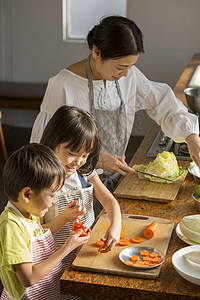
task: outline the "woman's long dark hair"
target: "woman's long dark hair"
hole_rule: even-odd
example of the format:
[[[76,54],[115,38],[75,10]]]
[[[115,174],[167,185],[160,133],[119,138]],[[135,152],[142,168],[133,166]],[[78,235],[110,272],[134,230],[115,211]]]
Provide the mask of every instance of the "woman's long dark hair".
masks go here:
[[[141,30],[138,27],[133,21],[124,17],[118,16],[110,16],[102,19],[98,25],[94,26],[92,30],[88,32],[87,40],[89,48],[92,50],[95,45],[100,51],[102,60],[113,59],[121,58],[130,55],[136,55],[140,53],[144,52],[143,45],[143,39]]]
[[[45,145],[49,147],[55,151],[56,146],[63,143],[67,143],[66,149],[67,147],[73,152],[79,152],[82,148],[87,152],[85,153],[90,153],[87,159],[87,162],[77,171],[81,174],[87,175],[91,173],[95,167],[97,163],[99,156],[101,144],[99,135],[95,119],[87,111],[71,106],[61,106],[54,114],[47,124],[43,133],[40,143]]]

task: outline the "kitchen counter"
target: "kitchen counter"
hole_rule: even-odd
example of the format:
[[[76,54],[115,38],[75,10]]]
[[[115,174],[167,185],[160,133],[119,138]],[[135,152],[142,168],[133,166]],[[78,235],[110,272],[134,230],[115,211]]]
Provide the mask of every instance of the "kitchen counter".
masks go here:
[[[161,272],[158,278],[152,280],[111,275],[73,270],[70,264],[61,278],[61,293],[65,294],[69,294],[86,298],[101,299],[150,299],[200,299],[200,290],[199,286],[193,284],[183,279],[175,270],[172,264],[172,255],[178,250],[189,245],[179,239],[174,228],[164,264],[162,265]],[[175,226],[179,223],[182,217],[184,216],[198,213],[191,195],[196,184],[189,173],[183,183],[175,200],[168,204],[164,203],[160,203],[142,200],[135,200],[118,198],[122,214],[131,214],[151,216],[165,218],[173,221]],[[132,159],[129,165],[140,164],[146,164],[152,160],[152,158],[147,158],[146,154],[156,135],[160,127],[155,124],[146,136]],[[181,76],[174,89],[177,97],[185,104],[185,98],[182,91],[187,85],[197,65],[200,64],[200,54],[195,54],[187,67]],[[179,165],[186,169],[189,165],[189,161],[179,161]]]

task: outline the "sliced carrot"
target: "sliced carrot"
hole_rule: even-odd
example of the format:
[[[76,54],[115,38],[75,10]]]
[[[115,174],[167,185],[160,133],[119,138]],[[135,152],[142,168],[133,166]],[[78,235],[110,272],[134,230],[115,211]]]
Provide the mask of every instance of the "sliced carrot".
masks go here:
[[[143,238],[141,237],[133,237],[132,239],[131,237],[131,242],[134,243],[142,243],[143,242]]]
[[[100,253],[105,244],[102,240],[98,240],[96,243],[96,246],[100,248],[98,250]]]
[[[155,263],[159,264],[161,261],[160,257],[156,257],[158,258],[152,258],[152,263]]]
[[[125,264],[129,265],[134,266],[133,262],[129,261],[124,261]]]
[[[99,240],[96,242],[96,246],[99,247],[103,244],[104,246],[104,242],[101,240]]]
[[[102,248],[104,247],[105,243],[103,241],[103,244],[99,247],[98,251],[101,252]]]
[[[159,264],[156,263],[152,263],[148,266],[155,266]]]
[[[155,221],[153,222],[146,228],[145,229],[143,232],[144,237],[148,239],[150,239],[154,237],[156,229],[157,229],[158,223]]]
[[[149,261],[144,261],[144,266],[150,266],[151,262]]]
[[[139,261],[139,256],[131,256],[130,259],[131,261],[135,262]]]
[[[81,235],[79,236],[81,237],[86,236],[88,235],[88,231],[86,231],[86,227],[83,223],[79,222],[77,222],[75,221],[72,227],[72,233],[73,231],[77,232],[76,231],[81,229],[82,231]]]
[[[152,258],[157,258],[158,257],[158,253],[154,252],[153,252],[148,255]]]
[[[120,239],[118,245],[122,246],[126,246],[129,245],[130,241],[126,239]]]
[[[125,238],[125,234],[121,232],[120,235],[120,239],[124,239]]]
[[[152,259],[149,255],[147,256],[143,256],[142,258],[144,262],[147,261],[151,261]]]
[[[144,266],[144,262],[142,261],[136,261],[138,262],[134,263],[134,266],[140,267]]]
[[[140,253],[141,256],[148,256],[149,255],[149,251],[145,250],[141,250]]]

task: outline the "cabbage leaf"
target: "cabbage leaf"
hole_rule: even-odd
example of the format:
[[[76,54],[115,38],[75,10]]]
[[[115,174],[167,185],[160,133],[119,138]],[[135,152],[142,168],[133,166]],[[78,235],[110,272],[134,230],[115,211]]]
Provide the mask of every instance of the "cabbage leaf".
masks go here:
[[[182,219],[184,225],[191,230],[196,232],[200,233],[200,215],[190,215],[192,216],[187,216]]]

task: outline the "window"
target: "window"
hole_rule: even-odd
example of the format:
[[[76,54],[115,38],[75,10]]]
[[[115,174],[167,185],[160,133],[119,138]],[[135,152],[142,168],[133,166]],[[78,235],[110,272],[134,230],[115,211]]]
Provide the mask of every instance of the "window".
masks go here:
[[[119,15],[126,16],[126,0],[122,0],[118,1],[114,0],[63,0],[63,39],[67,41],[81,41],[85,40],[88,32],[95,24],[99,23],[100,18],[103,16],[115,15]]]

